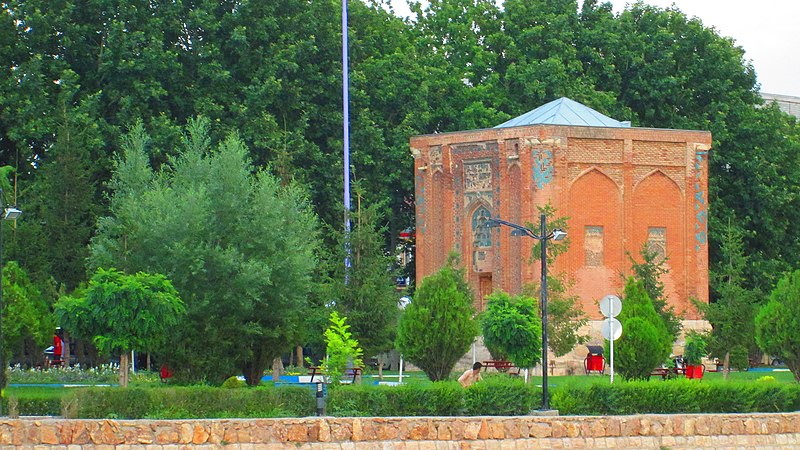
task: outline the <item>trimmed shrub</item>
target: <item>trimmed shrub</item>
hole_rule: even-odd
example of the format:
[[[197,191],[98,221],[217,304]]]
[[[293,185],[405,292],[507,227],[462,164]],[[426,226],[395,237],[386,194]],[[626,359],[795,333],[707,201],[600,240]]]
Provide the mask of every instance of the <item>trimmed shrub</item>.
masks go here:
[[[342,386],[334,390],[330,390],[327,405],[329,414],[340,416],[455,416],[460,415],[463,409],[464,389],[455,381],[445,381],[427,385],[375,386]]]
[[[530,384],[524,383],[522,379],[502,375],[489,377],[468,387],[464,393],[465,415],[526,415],[533,409],[541,404],[542,395],[541,390]]]
[[[469,287],[464,278],[464,269],[455,268],[458,263],[456,256],[452,255],[447,265],[434,274],[425,278],[416,292],[414,299],[403,312],[398,325],[396,344],[398,351],[405,356],[406,360],[423,370],[431,381],[447,380],[458,360],[469,350],[470,346],[479,333],[477,321],[473,319],[475,312],[472,304],[473,298]]]
[[[230,390],[204,386],[196,387],[152,388],[101,388],[79,389],[63,400],[72,405],[64,415],[70,418],[105,418],[128,419],[148,418],[155,419],[255,417],[296,417],[313,415],[315,410],[314,396],[311,389],[299,386],[263,387]]]
[[[665,382],[631,382],[612,385],[596,384],[585,386],[564,386],[553,392],[550,404],[563,415],[614,415],[637,414],[718,413],[785,412],[797,411],[800,407],[800,385],[792,385],[768,383],[735,382],[727,383],[699,383],[692,380],[678,379]]]
[[[221,387],[227,389],[233,389],[242,388],[246,386],[246,382],[244,380],[240,380],[237,376],[231,376],[222,383]]]

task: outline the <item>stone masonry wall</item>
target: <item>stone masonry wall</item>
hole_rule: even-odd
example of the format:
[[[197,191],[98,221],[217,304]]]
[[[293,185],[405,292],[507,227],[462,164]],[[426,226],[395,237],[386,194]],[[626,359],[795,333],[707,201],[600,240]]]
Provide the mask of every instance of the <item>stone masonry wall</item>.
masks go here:
[[[554,417],[531,416],[517,417],[480,417],[342,418],[175,420],[90,420],[44,419],[0,419],[0,449],[56,449],[75,450],[83,448],[142,450],[173,450],[193,448],[350,450],[357,449],[437,450],[442,449],[537,449],[541,448],[646,449],[715,449],[734,448],[785,449],[800,448],[800,412],[787,414],[655,415],[600,417],[576,416]]]

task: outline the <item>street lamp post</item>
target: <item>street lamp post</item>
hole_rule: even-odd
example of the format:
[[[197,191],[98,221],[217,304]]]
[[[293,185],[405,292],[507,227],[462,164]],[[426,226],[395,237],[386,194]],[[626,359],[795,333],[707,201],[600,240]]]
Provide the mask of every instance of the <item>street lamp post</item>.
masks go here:
[[[567,233],[559,229],[554,230],[548,233],[546,227],[546,216],[544,213],[540,215],[540,227],[539,234],[534,233],[532,230],[526,227],[496,218],[486,220],[486,226],[493,227],[507,226],[513,229],[512,236],[527,236],[541,241],[541,287],[540,291],[542,320],[542,362],[543,390],[542,411],[549,410],[548,376],[547,372],[548,354],[547,315],[547,241],[551,240],[558,241],[562,240],[566,237]]]
[[[5,220],[16,220],[22,213],[20,210],[13,206],[6,207],[3,205],[2,217],[0,217],[0,370],[3,370],[3,377],[5,377],[6,369],[7,365],[4,358],[4,350],[2,343],[3,339],[2,334],[2,309],[3,305],[2,300],[2,283],[3,261],[3,239],[2,241],[3,235],[2,225]],[[0,202],[3,202],[3,191],[0,189]],[[0,416],[2,416],[2,403],[0,400]],[[4,388],[0,385],[0,389]]]

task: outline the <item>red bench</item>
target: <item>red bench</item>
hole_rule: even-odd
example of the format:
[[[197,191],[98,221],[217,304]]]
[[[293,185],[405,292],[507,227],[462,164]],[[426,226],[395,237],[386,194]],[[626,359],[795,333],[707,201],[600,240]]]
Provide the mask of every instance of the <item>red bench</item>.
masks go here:
[[[514,366],[511,361],[503,360],[489,360],[481,362],[485,372],[489,368],[494,368],[500,372],[507,373],[507,372],[511,375],[518,375],[520,372],[520,368]],[[512,369],[516,369],[516,371],[508,372]]]

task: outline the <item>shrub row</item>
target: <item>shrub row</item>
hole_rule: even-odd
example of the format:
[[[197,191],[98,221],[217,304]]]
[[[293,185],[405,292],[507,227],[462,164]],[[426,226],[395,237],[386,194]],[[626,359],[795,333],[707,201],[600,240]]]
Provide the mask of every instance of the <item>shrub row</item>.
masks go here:
[[[763,412],[788,412],[800,410],[800,385],[771,382],[751,382],[699,383],[692,380],[672,380],[668,382],[629,382],[612,385],[606,384],[596,384],[585,386],[563,386],[552,392],[550,405],[564,415],[614,415],[660,413],[670,414],[681,413],[740,413]]]
[[[9,416],[52,416],[61,414],[61,397],[56,397],[46,398],[18,396],[10,396],[2,399],[2,411]]]
[[[157,419],[201,418],[296,417],[313,415],[315,411],[313,392],[308,388],[291,386],[278,388],[262,387],[247,389],[227,389],[201,386],[197,387],[152,388],[96,388],[78,389],[62,400],[62,414],[68,418],[107,418],[130,419],[144,418]]]
[[[97,388],[75,389],[62,398],[19,398],[3,399],[3,410],[8,413],[14,411],[20,415],[62,415],[69,418],[167,419],[194,418],[301,417],[314,415],[316,406],[313,389],[301,386],[264,387],[257,388],[225,389],[209,387],[139,388]],[[710,413],[788,412],[800,410],[800,385],[771,382],[752,382],[700,383],[692,380],[674,380],[667,382],[623,382],[615,384],[563,385],[551,390],[550,406],[564,415],[594,415]],[[329,390],[327,398],[327,414],[335,416],[424,416],[525,415],[541,404],[541,389],[518,379],[499,376],[489,377],[465,390],[454,381],[425,384],[395,386],[348,385]]]
[[[503,376],[489,377],[465,390],[457,382],[451,381],[422,385],[383,386],[354,385],[342,386],[331,390],[327,402],[327,413],[336,416],[448,416],[471,415],[526,415],[539,404],[541,397],[541,390],[518,379]]]

